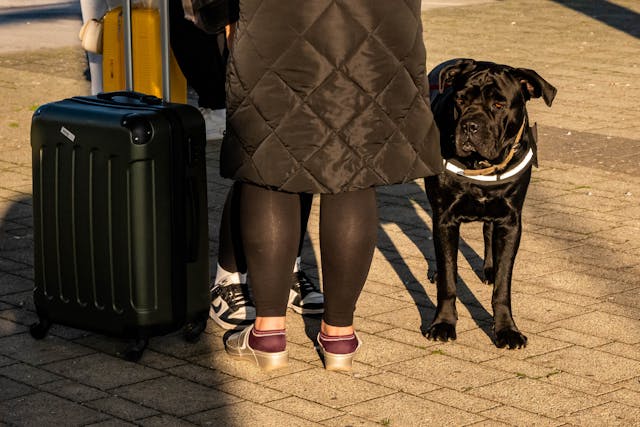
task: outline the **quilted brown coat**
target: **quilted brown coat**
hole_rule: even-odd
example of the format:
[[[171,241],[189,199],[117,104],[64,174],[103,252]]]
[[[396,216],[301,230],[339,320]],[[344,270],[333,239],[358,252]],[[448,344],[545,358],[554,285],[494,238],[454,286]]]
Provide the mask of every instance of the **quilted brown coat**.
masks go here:
[[[410,181],[440,172],[442,167],[438,132],[429,107],[426,77],[426,54],[422,36],[421,0],[240,0],[240,16],[228,65],[227,78],[227,128],[221,151],[221,176],[289,192],[336,193]]]

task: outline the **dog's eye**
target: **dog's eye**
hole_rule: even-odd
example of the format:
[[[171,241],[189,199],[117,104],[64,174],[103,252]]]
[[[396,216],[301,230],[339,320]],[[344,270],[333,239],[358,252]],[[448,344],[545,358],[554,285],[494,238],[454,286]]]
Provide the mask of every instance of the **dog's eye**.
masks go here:
[[[505,103],[499,102],[495,102],[493,105],[494,108],[498,110],[500,110],[504,108],[505,107]]]

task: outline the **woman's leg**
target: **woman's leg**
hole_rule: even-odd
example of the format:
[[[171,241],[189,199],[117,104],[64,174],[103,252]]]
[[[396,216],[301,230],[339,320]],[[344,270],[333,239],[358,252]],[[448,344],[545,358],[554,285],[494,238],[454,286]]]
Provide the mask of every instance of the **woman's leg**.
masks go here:
[[[378,219],[375,188],[332,195],[322,195],[320,207],[320,241],[323,279],[325,299],[325,309],[321,328],[323,333],[334,336],[353,334],[353,315],[357,301],[368,275],[377,238]]]
[[[273,330],[285,328],[285,316],[288,300],[292,267],[296,258],[300,237],[300,195],[270,190],[250,184],[241,184],[240,201],[240,222],[243,248],[246,258],[257,314],[255,326],[257,330]]]

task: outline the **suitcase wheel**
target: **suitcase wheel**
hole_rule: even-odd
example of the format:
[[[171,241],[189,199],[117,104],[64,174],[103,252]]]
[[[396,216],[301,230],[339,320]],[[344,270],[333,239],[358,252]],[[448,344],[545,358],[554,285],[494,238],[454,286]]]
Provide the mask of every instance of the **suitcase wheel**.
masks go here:
[[[136,362],[142,357],[142,355],[148,344],[148,338],[139,338],[134,341],[131,345],[124,350],[121,354],[123,358],[129,361]]]
[[[39,340],[45,338],[51,326],[51,321],[45,318],[40,318],[38,322],[34,323],[30,328],[30,333],[33,338]]]
[[[183,330],[183,334],[184,338],[187,342],[193,343],[198,341],[202,332],[206,329],[208,315],[202,319],[198,319],[193,321],[186,324]]]

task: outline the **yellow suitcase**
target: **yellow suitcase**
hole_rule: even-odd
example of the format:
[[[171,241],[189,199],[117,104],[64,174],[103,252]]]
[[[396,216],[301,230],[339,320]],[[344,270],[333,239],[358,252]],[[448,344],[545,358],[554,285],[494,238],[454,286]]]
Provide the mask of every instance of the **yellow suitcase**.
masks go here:
[[[158,9],[144,8],[133,8],[131,13],[132,25],[133,86],[134,91],[152,95],[162,98],[162,69],[160,23],[160,15]],[[111,9],[104,17],[103,24],[103,91],[108,92],[125,90],[124,39],[124,32],[122,14],[122,7]],[[187,103],[187,86],[186,79],[181,71],[173,54],[170,52],[170,88],[171,102]]]

